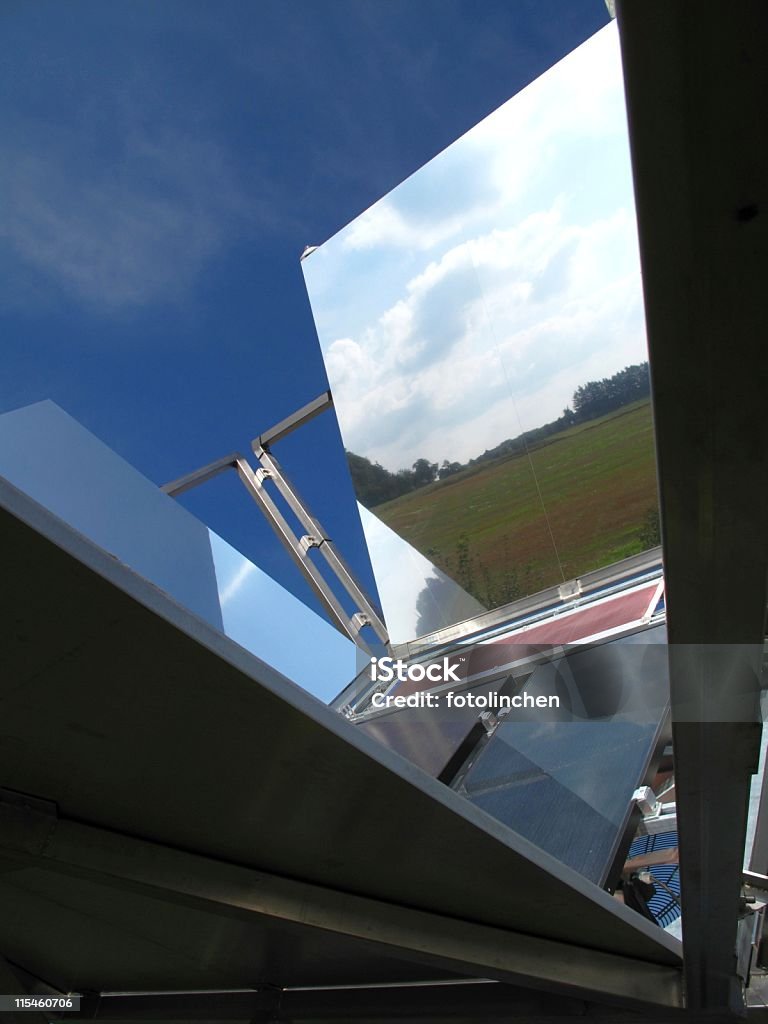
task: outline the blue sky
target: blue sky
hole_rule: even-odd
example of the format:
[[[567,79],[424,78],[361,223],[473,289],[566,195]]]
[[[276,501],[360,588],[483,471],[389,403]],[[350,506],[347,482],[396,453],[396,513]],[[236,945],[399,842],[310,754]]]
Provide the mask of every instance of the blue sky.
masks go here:
[[[298,260],[304,245],[327,239],[607,21],[603,0],[255,0],[222,4],[149,0],[68,3],[7,0],[0,9],[3,58],[0,73],[0,412],[50,397],[158,484],[237,448],[325,388],[326,379]],[[334,420],[326,415],[275,450],[360,574],[364,574],[363,544]],[[197,515],[301,597],[307,595],[299,576],[232,477],[211,482],[185,501]]]

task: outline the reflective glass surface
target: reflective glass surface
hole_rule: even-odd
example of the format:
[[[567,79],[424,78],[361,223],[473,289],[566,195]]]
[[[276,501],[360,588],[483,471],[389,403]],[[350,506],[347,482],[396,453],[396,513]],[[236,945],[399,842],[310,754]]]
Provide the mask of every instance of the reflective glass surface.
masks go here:
[[[658,544],[658,518],[641,286],[618,40],[614,23],[593,37],[303,260],[303,269],[358,500],[484,607],[493,608]],[[373,519],[365,531],[376,577],[410,573],[409,557],[396,564]],[[412,640],[423,627],[413,606],[407,624],[401,607],[381,593],[385,618],[397,617],[396,640]]]
[[[52,402],[43,402],[0,416],[0,474],[76,530],[169,594],[172,598],[297,683],[325,701],[330,700],[356,673],[356,647],[337,631],[138,472]],[[254,505],[253,516],[261,515]]]
[[[618,853],[625,855],[631,836],[626,832],[633,806],[632,793],[648,779],[661,738],[668,702],[668,674],[664,627],[658,627],[590,649],[575,652],[539,667],[524,688],[528,694],[561,697],[558,711],[520,710],[511,721],[501,724],[481,749],[457,785],[470,801],[599,885],[605,884]]]
[[[395,643],[405,641],[414,636],[421,636],[472,616],[484,610],[481,604],[373,513],[359,504],[361,519],[370,551],[375,553],[377,588],[382,606],[386,609],[386,621],[390,639]]]

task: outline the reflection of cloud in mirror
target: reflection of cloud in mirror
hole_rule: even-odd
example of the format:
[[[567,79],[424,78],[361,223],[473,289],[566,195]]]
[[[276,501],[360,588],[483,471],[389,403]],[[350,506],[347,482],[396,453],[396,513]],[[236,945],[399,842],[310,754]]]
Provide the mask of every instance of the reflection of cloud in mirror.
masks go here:
[[[222,606],[228,605],[232,600],[238,596],[247,582],[249,577],[256,572],[256,566],[244,559],[239,567],[227,580],[224,584],[220,584],[219,600]]]
[[[619,53],[615,25],[610,25],[500,109],[315,252],[303,265],[346,447],[395,471],[419,459],[466,461],[505,439],[558,417],[578,386],[647,358]]]

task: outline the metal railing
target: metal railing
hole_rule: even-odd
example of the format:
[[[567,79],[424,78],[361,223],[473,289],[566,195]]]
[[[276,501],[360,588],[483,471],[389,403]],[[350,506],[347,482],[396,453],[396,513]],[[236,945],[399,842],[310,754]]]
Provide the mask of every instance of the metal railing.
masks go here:
[[[246,490],[262,512],[284,547],[305,578],[335,627],[365,651],[370,653],[370,648],[359,633],[368,625],[380,643],[387,645],[389,640],[384,622],[334,545],[321,523],[311,512],[289,480],[269,446],[284,437],[332,406],[332,395],[327,391],[252,441],[253,453],[259,464],[256,470],[241,453],[234,452],[164,485],[161,489],[170,496],[175,497],[233,468]],[[319,552],[336,580],[354,603],[355,611],[349,615],[333,588],[320,571],[310,554],[314,548]],[[298,536],[268,491],[266,485],[270,480],[305,532]]]

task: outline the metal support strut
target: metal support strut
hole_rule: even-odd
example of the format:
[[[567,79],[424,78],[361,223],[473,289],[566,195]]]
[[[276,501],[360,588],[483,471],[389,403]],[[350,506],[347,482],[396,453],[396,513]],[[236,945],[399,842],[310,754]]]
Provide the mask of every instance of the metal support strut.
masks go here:
[[[331,539],[290,482],[268,446],[332,406],[332,395],[327,391],[252,441],[252,448],[260,466],[255,471],[244,456],[236,452],[166,484],[161,489],[172,498],[230,469],[235,469],[243,485],[260,509],[328,614],[334,626],[365,650],[370,650],[359,632],[366,626],[370,626],[381,643],[388,644],[388,636],[385,625],[346,564],[336,550]],[[333,590],[310,556],[312,548],[316,547],[358,610],[349,616]],[[266,481],[271,481],[307,533],[299,538],[265,488]]]

